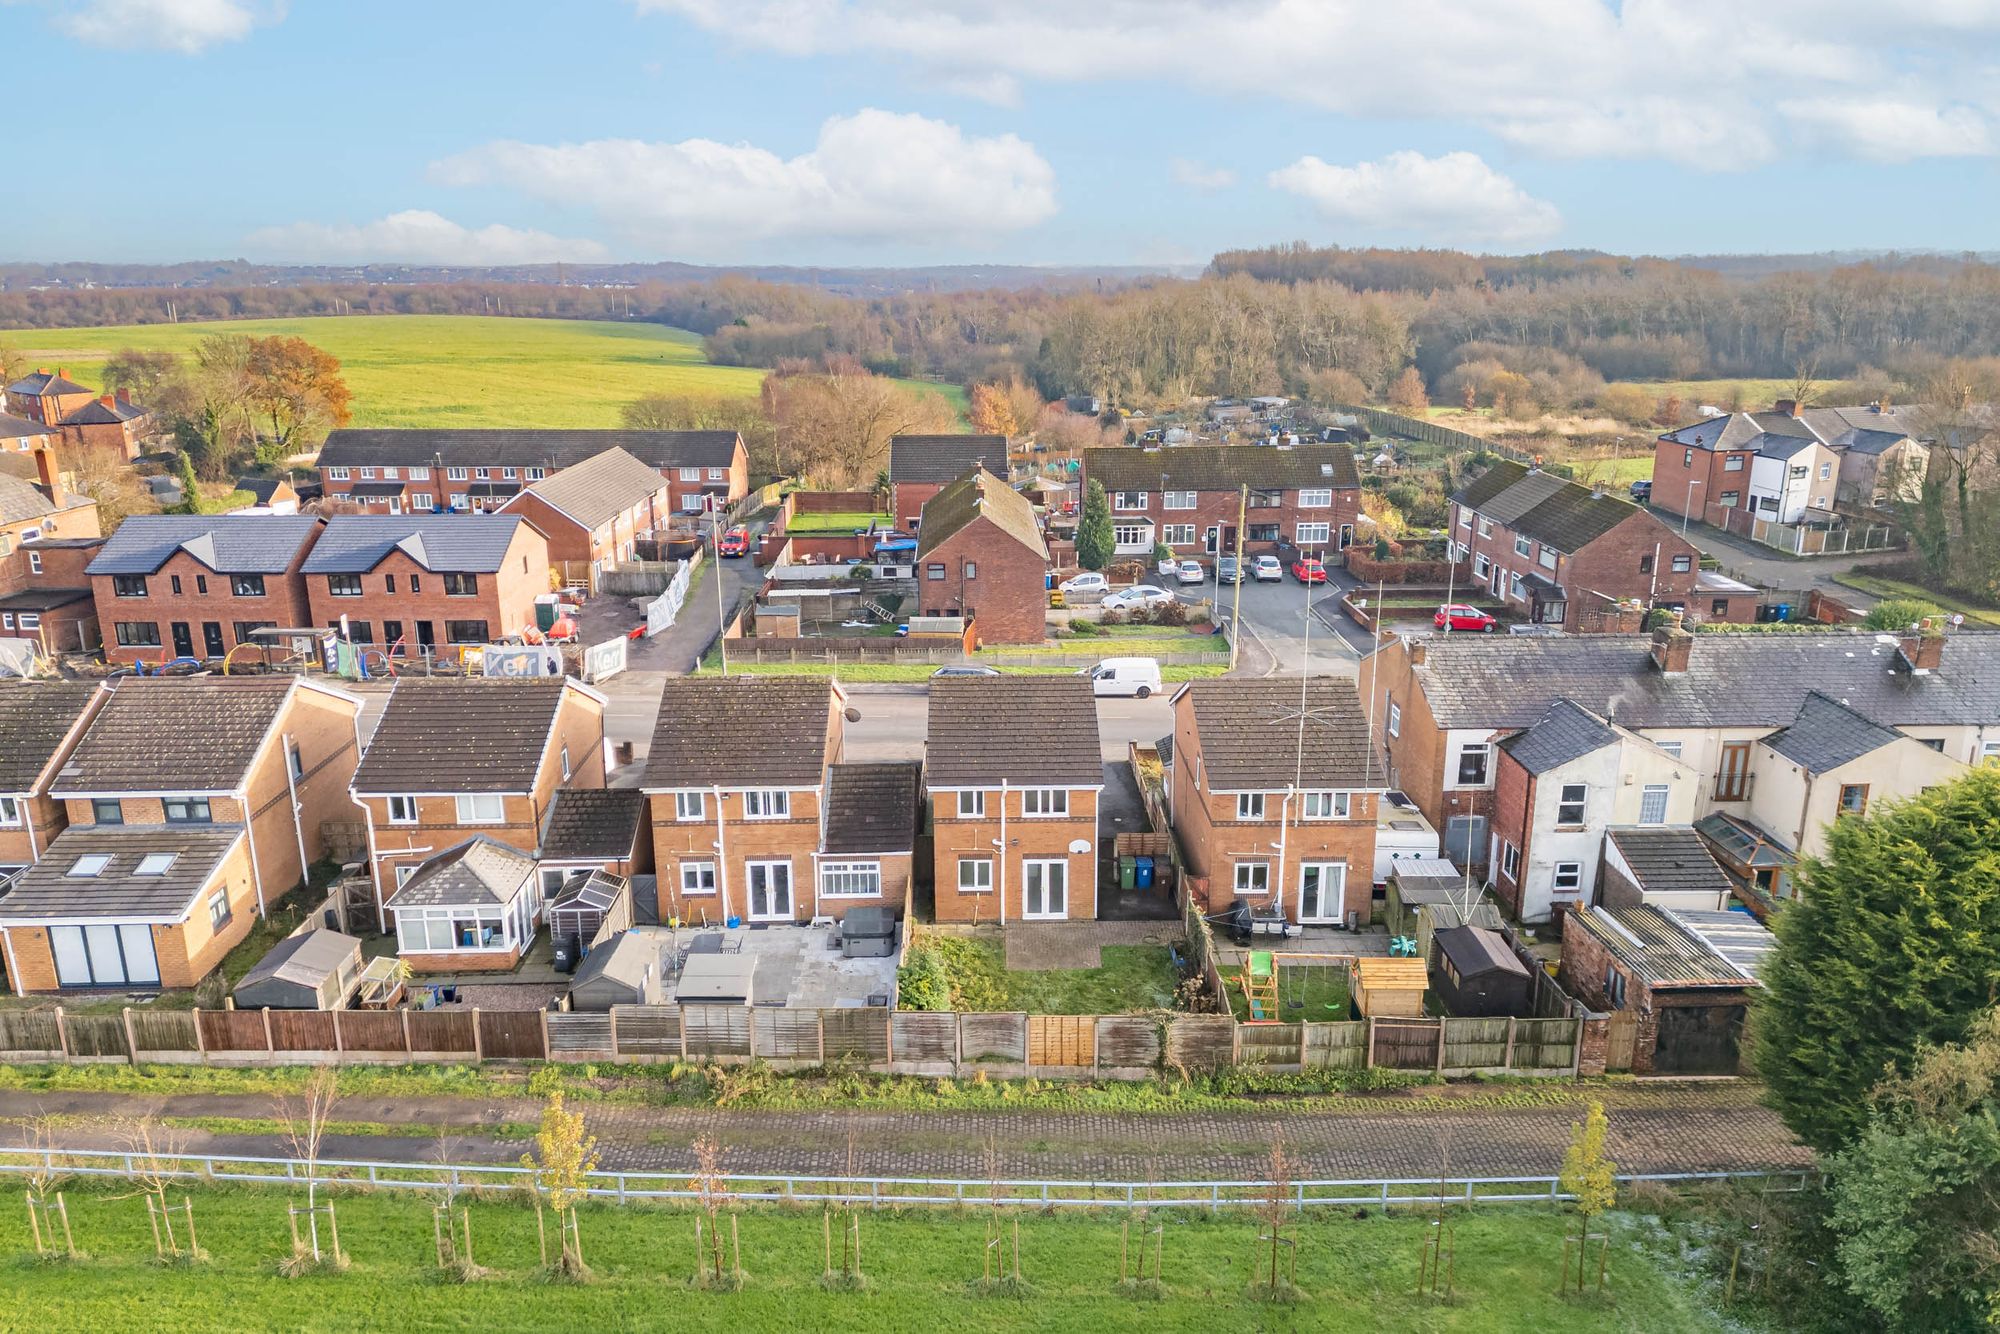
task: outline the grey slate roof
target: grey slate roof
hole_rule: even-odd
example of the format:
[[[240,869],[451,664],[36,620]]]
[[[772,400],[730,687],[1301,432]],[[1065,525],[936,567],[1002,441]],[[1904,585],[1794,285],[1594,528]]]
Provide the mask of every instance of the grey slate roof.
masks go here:
[[[571,990],[602,980],[643,992],[647,985],[649,973],[657,974],[663,956],[658,940],[643,933],[624,932],[607,944],[589,952],[577,968],[570,982]]]
[[[98,687],[84,683],[23,681],[0,687],[0,793],[20,794],[32,791],[39,776],[96,693]]]
[[[1701,934],[1683,923],[1682,915],[1649,904],[1622,908],[1586,907],[1566,918],[1564,929],[1582,928],[1640,977],[1655,986],[1710,986],[1740,989],[1757,985],[1755,974],[1748,967],[1723,954]],[[1756,923],[1745,914],[1725,914],[1740,917],[1752,925]],[[1686,915],[1712,917],[1722,914]]]
[[[1453,496],[1454,501],[1524,536],[1572,554],[1625,521],[1646,512],[1626,500],[1593,491],[1590,487],[1503,459]]]
[[[542,855],[545,860],[606,861],[628,859],[632,854],[647,813],[647,797],[638,788],[560,788],[554,794],[542,833]]]
[[[51,785],[53,794],[86,796],[99,793],[210,793],[231,791],[239,786],[295,685],[293,677],[123,677],[109,686],[109,696]]]
[[[534,859],[528,854],[482,834],[426,860],[403,886],[396,890],[385,906],[398,909],[427,906],[489,906],[510,904],[521,892],[537,869]]]
[[[1770,634],[1707,632],[1694,635],[1687,672],[1664,674],[1650,660],[1650,637],[1637,635],[1425,636],[1426,662],[1413,669],[1440,727],[1519,729],[1536,724],[1556,699],[1567,698],[1627,728],[1785,727],[1796,720],[1807,693],[1817,690],[1885,726],[2000,724],[2000,633],[1958,631],[1946,641],[1941,668],[1921,677],[1906,670],[1893,637],[1864,631],[1830,630],[1824,633]]]
[[[5,391],[35,397],[86,394],[91,392],[87,387],[70,380],[59,373],[39,370],[7,386]]]
[[[1688,826],[1613,828],[1606,833],[1632,871],[1642,892],[1672,892],[1729,893],[1732,885],[1701,836]]]
[[[1004,676],[988,678],[940,678],[930,684],[926,753],[929,784],[941,788],[1010,786],[1099,787],[1103,780],[1096,702],[1091,682],[1082,676],[1054,677]]]
[[[0,473],[0,524],[28,521],[59,512],[58,508],[37,485],[9,474]]]
[[[924,434],[893,436],[890,443],[889,472],[891,483],[948,483],[977,468],[983,468],[1001,478],[1008,476],[1006,437],[1000,435]]]
[[[1815,690],[1803,700],[1796,720],[1789,726],[1762,739],[1762,743],[1784,758],[1790,759],[1812,774],[1825,773],[1870,753],[1898,739],[1899,733],[1881,726]]]
[[[669,484],[659,471],[622,449],[613,448],[572,465],[528,486],[522,495],[534,495],[576,521],[583,529],[592,530],[647,500],[651,496],[666,489]]]
[[[239,476],[234,481],[235,489],[252,495],[259,504],[268,504],[281,486],[287,485],[287,479],[249,476]]]
[[[5,412],[0,412],[0,439],[17,439],[22,438],[55,436],[60,434],[59,427],[50,426]]]
[[[311,516],[279,515],[140,515],[121,523],[86,569],[92,575],[154,573],[178,552],[184,550],[210,568],[222,574],[283,574],[320,529],[321,521]]]
[[[1355,490],[1359,485],[1352,447],[1344,444],[1314,444],[1285,448],[1255,445],[1219,446],[1183,446],[1154,449],[1116,446],[1083,450],[1083,472],[1086,478],[1099,481],[1108,491],[1235,490],[1241,485],[1266,489],[1330,488]]]
[[[835,764],[828,768],[824,852],[847,854],[912,851],[919,826],[921,765],[913,762]]]
[[[1539,775],[1616,742],[1619,734],[1600,718],[1568,700],[1556,700],[1543,717],[1531,727],[1500,742],[1500,747],[1531,774]]]
[[[137,404],[116,400],[108,405],[98,398],[70,413],[62,419],[64,425],[118,424],[151,416],[151,410]]]
[[[1207,787],[1214,791],[1270,791],[1284,789],[1297,781],[1302,788],[1354,789],[1381,786],[1382,772],[1369,747],[1369,723],[1353,682],[1333,677],[1309,677],[1302,691],[1299,678],[1225,679],[1192,682],[1182,688],[1191,701]]]
[[[665,684],[642,787],[645,791],[687,788],[807,787],[819,785],[827,759],[828,712],[833,685],[823,677],[752,676],[725,678],[670,678]]]
[[[517,531],[526,520],[517,514],[447,515],[422,516],[343,515],[332,518],[302,568],[306,574],[365,573],[377,567],[392,551],[401,550],[425,569],[435,572],[490,573],[498,570]]]
[[[656,469],[682,466],[727,467],[733,462],[741,437],[735,430],[663,431],[568,429],[424,429],[341,429],[330,433],[318,456],[318,466],[394,466],[423,465],[567,468],[615,446],[625,450]]]
[[[0,901],[0,921],[21,922],[75,917],[177,921],[183,919],[234,844],[244,836],[244,827],[236,824],[190,825],[81,825],[68,827],[49,844],[41,860],[24,872]],[[112,861],[94,878],[69,875],[80,857],[90,854],[110,855]],[[146,855],[158,853],[177,854],[164,874],[140,876],[134,873]]]
[[[568,685],[567,679],[443,678],[405,677],[398,679],[353,780],[353,791],[365,795],[424,793],[529,793]]]
[[[1031,502],[1001,479],[982,469],[957,479],[922,505],[917,556],[920,560],[982,516],[1001,533],[1013,539],[1046,561],[1049,554]]]

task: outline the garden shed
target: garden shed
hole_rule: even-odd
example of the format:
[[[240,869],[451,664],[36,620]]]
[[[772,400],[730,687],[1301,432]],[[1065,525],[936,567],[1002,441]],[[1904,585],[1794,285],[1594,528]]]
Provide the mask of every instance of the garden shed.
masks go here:
[[[586,950],[609,919],[615,932],[631,925],[632,916],[626,879],[603,871],[588,871],[575,874],[568,878],[549,905],[548,920],[552,936],[559,940],[572,936]]]
[[[1437,931],[1434,937],[1440,996],[1449,1014],[1461,1017],[1498,1017],[1530,1015],[1530,971],[1499,932],[1478,926],[1460,925]]]
[[[651,1005],[661,1003],[664,995],[661,954],[659,941],[649,931],[627,931],[589,953],[574,974],[569,993],[572,1010],[604,1012],[616,1005]]]
[[[293,1009],[328,1010],[344,1009],[359,982],[363,968],[361,940],[334,930],[319,928],[286,938],[264,955],[238,983],[232,996],[238,1009]]]
[[[1396,1017],[1422,1017],[1424,1013],[1424,996],[1428,986],[1426,967],[1419,958],[1363,957],[1354,961],[1352,993],[1356,1016],[1363,1018]]]

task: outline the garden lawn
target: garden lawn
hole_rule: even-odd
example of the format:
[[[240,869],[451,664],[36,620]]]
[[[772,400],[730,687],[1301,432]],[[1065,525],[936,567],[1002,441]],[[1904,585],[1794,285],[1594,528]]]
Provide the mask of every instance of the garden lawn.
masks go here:
[[[1104,946],[1096,969],[1011,970],[1006,967],[1003,947],[998,942],[927,932],[922,941],[942,953],[956,1009],[963,1011],[1025,1011],[1033,1013],[1101,1015],[1170,1008],[1178,978],[1168,948],[1157,946]]]
[[[1351,1019],[1347,980],[1344,968],[1329,966],[1285,966],[1281,961],[1279,970],[1278,1013],[1264,1017],[1284,1022],[1337,1022]],[[1249,1006],[1234,969],[1222,971],[1233,1014],[1240,1022],[1249,1018]]]
[[[879,528],[893,527],[894,516],[886,513],[864,512],[817,512],[794,515],[787,523],[785,532],[791,536],[822,535],[848,535],[875,526]]]

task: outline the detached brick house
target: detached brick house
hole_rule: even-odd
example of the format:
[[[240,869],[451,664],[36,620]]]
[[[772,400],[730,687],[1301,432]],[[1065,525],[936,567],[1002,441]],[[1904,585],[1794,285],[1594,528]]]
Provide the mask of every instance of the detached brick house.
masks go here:
[[[1236,553],[1248,556],[1296,549],[1325,554],[1351,546],[1360,509],[1360,486],[1350,445],[1107,447],[1082,451],[1082,484],[1095,480],[1103,484],[1111,503],[1116,555],[1149,558],[1156,544],[1165,544],[1181,557]],[[1246,531],[1238,543],[1239,512]]]
[[[659,472],[670,485],[670,505],[675,513],[696,514],[728,506],[748,493],[748,460],[740,434],[732,431],[541,430],[535,429],[347,429],[331,432],[317,457],[325,497],[347,500],[390,515],[434,511],[495,510],[528,486],[617,447]]]
[[[500,511],[521,514],[546,536],[551,562],[585,566],[588,585],[593,592],[600,565],[633,560],[636,539],[668,527],[673,514],[671,486],[656,470],[621,449],[613,448],[532,484],[501,506]]]
[[[98,688],[81,682],[25,681],[0,687],[0,896],[8,882],[23,869],[36,863],[68,822],[66,806],[49,794],[56,774],[109,694]]]
[[[84,567],[101,539],[96,501],[65,492],[51,447],[34,450],[40,485],[0,472],[0,638],[30,638],[41,644],[45,653],[95,648],[99,642],[95,606]]]
[[[1040,643],[1045,637],[1049,553],[1031,503],[1002,480],[978,468],[937,493],[923,505],[916,557],[919,604],[924,615],[972,617],[977,638],[987,644]]]
[[[65,441],[76,447],[110,450],[127,460],[136,459],[142,452],[143,443],[155,433],[155,416],[152,410],[131,402],[128,391],[120,390],[115,394],[105,394],[74,410],[61,420]]]
[[[1004,480],[1010,477],[1006,437],[995,434],[943,434],[939,435],[899,435],[891,438],[888,468],[895,526],[908,532],[918,529],[923,506],[941,491],[977,468]]]
[[[1368,722],[1353,684],[1336,678],[1192,681],[1175,692],[1170,811],[1191,874],[1207,881],[1207,910],[1218,913],[1243,900],[1259,913],[1281,912],[1287,920],[1304,924],[1337,924],[1371,917],[1377,803],[1385,785],[1380,762],[1371,749]]]
[[[109,659],[119,663],[159,662],[174,658],[222,659],[242,644],[260,644],[253,632],[263,628],[301,628],[313,625],[302,569],[322,530],[322,520],[307,516],[132,516],[123,522],[86,567]]]
[[[1090,681],[1079,677],[938,678],[930,684],[926,783],[933,835],[936,920],[943,922],[994,922],[1095,920],[1098,912],[1098,811],[1104,776],[1095,699]]]
[[[106,698],[55,775],[49,794],[64,803],[68,825],[0,902],[0,924],[15,990],[191,987],[215,968],[269,905],[303,881],[306,867],[324,855],[323,827],[352,812],[345,792],[356,762],[359,699],[296,677],[126,678],[103,686]]]
[[[535,626],[535,597],[551,590],[548,541],[531,522],[516,514],[474,516],[335,516],[302,566],[309,606],[309,624],[338,630],[345,615],[348,637],[355,643],[416,656],[448,651],[454,646],[482,644]]]
[[[69,379],[64,368],[39,368],[33,373],[5,387],[5,412],[49,428],[58,428],[67,416],[92,402],[95,396],[90,389]]]

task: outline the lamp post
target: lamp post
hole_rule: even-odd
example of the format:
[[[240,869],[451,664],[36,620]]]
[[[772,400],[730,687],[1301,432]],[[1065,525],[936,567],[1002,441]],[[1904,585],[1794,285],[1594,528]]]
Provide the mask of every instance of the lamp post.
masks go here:
[[[1702,478],[1690,482],[1684,507],[1681,535],[1684,539],[1687,533],[1689,519],[1695,504],[1695,491],[1704,484]]]

